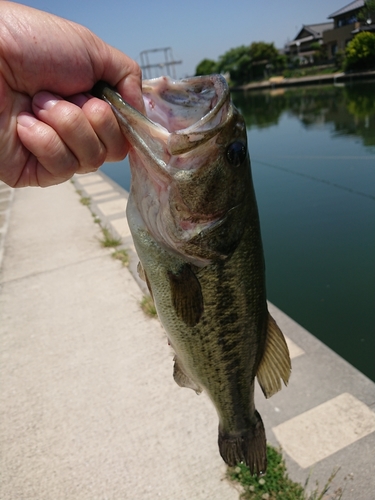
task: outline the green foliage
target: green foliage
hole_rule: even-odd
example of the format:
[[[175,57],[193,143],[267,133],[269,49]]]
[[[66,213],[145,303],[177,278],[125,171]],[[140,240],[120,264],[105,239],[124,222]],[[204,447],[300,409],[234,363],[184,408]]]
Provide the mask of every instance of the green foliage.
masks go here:
[[[346,56],[344,66],[345,70],[367,70],[375,67],[375,34],[368,32],[361,32],[350,41],[346,48],[345,54]]]
[[[266,498],[270,500],[304,500],[304,488],[299,484],[292,481],[287,475],[285,463],[280,452],[267,444],[267,455],[268,461],[267,474],[261,478],[251,475],[248,467],[243,464],[239,464],[235,467],[228,470],[228,475],[231,480],[240,482],[244,489],[242,497],[245,500],[261,500]]]
[[[344,65],[345,57],[345,52],[342,50],[338,50],[335,55],[334,57],[335,61],[335,67],[338,69],[342,69]]]
[[[203,59],[198,65],[196,69],[196,76],[215,73],[230,74],[230,84],[239,85],[269,76],[269,72],[276,69],[283,69],[286,65],[286,57],[279,54],[273,43],[258,42],[254,42],[248,46],[243,45],[229,50],[220,56],[218,62],[208,59]]]
[[[90,206],[91,202],[91,201],[90,197],[81,197],[80,199],[80,203],[85,206]]]
[[[332,65],[328,66],[328,65],[324,67],[320,66],[301,66],[297,68],[291,69],[287,69],[283,71],[283,76],[286,78],[296,78],[312,76],[320,75],[329,74],[333,73],[335,71],[335,67]]]
[[[282,457],[280,451],[267,444],[267,455],[268,461],[267,474],[260,478],[251,474],[247,466],[240,464],[232,468],[228,468],[228,476],[230,480],[240,483],[245,491],[241,496],[241,500],[340,500],[343,492],[341,488],[332,493],[329,497],[327,495],[337,471],[333,472],[327,481],[322,490],[320,490],[318,483],[315,489],[309,493],[307,491],[309,477],[304,486],[291,480],[287,473],[285,462]]]
[[[157,317],[157,313],[154,302],[151,296],[147,295],[145,295],[142,300],[140,306],[141,304],[141,308],[146,315],[153,318]]]
[[[313,42],[310,47],[313,51],[314,49],[314,56],[313,54],[315,64],[321,63],[327,60],[328,56],[326,46],[321,44],[318,42]]]
[[[249,48],[250,55],[253,61],[258,62],[264,60],[266,60],[271,63],[276,60],[279,56],[279,54],[273,43],[257,42],[253,42]]]
[[[370,20],[371,18],[374,23],[375,17],[375,0],[366,0],[365,3],[364,7],[359,11],[357,17],[359,21],[366,22],[369,18]]]
[[[219,57],[219,60],[217,66],[218,72],[222,73],[229,73],[231,82],[235,84],[241,84],[250,80],[251,60],[249,52],[249,47],[243,45],[236,48],[231,49]]]
[[[105,227],[102,227],[103,238],[100,241],[102,246],[107,248],[116,247],[120,245],[121,243],[121,239],[114,236],[113,235],[109,229]]]
[[[215,73],[217,73],[217,64],[214,60],[208,59],[203,59],[198,65],[196,68],[195,76],[207,75]]]
[[[117,260],[119,260],[122,264],[123,266],[128,267],[129,265],[129,257],[128,253],[126,249],[118,249],[120,250],[116,250],[112,253],[112,257]]]

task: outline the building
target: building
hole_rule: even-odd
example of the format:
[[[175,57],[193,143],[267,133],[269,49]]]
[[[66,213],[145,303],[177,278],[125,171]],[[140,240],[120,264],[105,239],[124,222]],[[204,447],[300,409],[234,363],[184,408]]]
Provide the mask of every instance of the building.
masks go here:
[[[314,62],[314,55],[316,51],[316,44],[323,45],[323,34],[328,30],[332,30],[333,26],[333,22],[327,22],[318,24],[304,25],[295,38],[285,46],[285,53],[294,58],[298,58],[301,64],[308,64]]]
[[[364,21],[359,21],[358,16],[359,12],[365,7],[365,0],[356,0],[330,15],[327,19],[333,19],[333,28],[323,32],[323,42],[326,46],[328,59],[332,59],[335,55],[337,51],[344,51],[346,46],[353,37],[360,31],[375,31],[375,19],[371,19],[370,16]]]

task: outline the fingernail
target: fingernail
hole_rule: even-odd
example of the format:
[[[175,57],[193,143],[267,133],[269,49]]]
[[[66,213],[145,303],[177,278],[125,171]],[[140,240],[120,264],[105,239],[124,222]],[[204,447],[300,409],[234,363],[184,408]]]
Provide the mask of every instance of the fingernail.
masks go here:
[[[33,99],[33,105],[34,105],[40,109],[48,110],[52,108],[60,99],[55,95],[51,93],[44,91],[43,91],[36,94]]]
[[[35,124],[38,120],[33,116],[29,114],[24,113],[17,116],[17,124],[24,127],[28,128]]]

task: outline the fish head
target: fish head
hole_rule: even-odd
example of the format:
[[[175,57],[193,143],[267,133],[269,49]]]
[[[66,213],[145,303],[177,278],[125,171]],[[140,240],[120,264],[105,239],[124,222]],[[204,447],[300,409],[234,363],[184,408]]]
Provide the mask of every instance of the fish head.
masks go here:
[[[217,259],[226,259],[234,249],[242,234],[244,225],[243,208],[249,188],[248,182],[250,174],[245,123],[241,115],[231,102],[227,81],[220,75],[200,76],[177,81],[164,77],[143,81],[143,96],[145,107],[144,115],[123,101],[120,95],[107,88],[102,93],[106,101],[110,104],[131,147],[129,155],[132,176],[131,195],[148,231],[157,242],[169,250],[179,254],[197,266],[203,266]]]

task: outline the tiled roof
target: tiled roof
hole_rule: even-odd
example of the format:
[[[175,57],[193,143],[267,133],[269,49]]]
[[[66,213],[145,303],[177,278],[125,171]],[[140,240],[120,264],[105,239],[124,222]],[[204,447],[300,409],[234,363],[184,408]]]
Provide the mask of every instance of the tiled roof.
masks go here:
[[[356,0],[335,12],[329,16],[328,15],[329,20],[331,18],[337,17],[344,14],[360,8],[364,7],[366,1],[362,0]]]
[[[316,35],[321,36],[324,30],[325,31],[328,29],[332,29],[333,27],[333,22],[326,22],[324,23],[315,24],[309,25],[304,25],[304,28]]]
[[[307,35],[303,36],[301,35],[305,32],[309,33],[312,37],[318,39],[322,37],[323,30],[324,31],[329,29],[333,29],[335,23],[331,22],[327,22],[325,23],[307,25],[303,25],[301,29],[296,36],[293,41],[303,41],[301,40],[308,41],[306,40],[305,40],[306,36]]]

